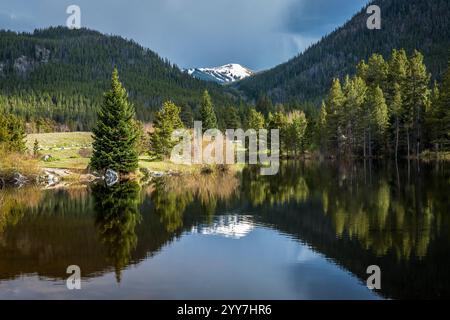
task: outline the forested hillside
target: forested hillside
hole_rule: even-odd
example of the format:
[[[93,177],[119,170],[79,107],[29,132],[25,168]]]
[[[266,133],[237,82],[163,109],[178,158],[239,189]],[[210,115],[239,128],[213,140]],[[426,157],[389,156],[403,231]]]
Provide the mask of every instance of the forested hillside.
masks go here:
[[[416,49],[423,53],[427,69],[431,72],[433,79],[440,80],[445,70],[450,46],[450,0],[377,0],[371,2],[381,7],[381,30],[369,30],[366,26],[368,15],[365,8],[344,25],[312,46],[303,53],[285,63],[274,68],[238,82],[235,86],[244,92],[248,97],[255,98],[267,93],[274,102],[284,102],[296,99],[318,102],[322,99],[330,86],[333,78],[355,73],[357,63],[375,53],[388,56],[394,48],[404,48],[409,55]]]
[[[218,85],[197,80],[180,71],[178,67],[161,58],[155,53],[142,47],[136,43],[117,36],[104,35],[98,32],[85,29],[71,30],[61,27],[41,30],[37,30],[31,34],[0,31],[0,109],[18,115],[26,120],[31,131],[52,130],[56,124],[65,124],[69,130],[90,130],[94,124],[96,111],[102,100],[103,92],[108,88],[113,67],[117,66],[131,100],[136,106],[138,118],[146,121],[152,119],[154,111],[160,108],[163,102],[170,99],[184,108],[187,114],[195,112],[204,90],[208,90],[219,107],[225,107],[231,104],[235,98]]]

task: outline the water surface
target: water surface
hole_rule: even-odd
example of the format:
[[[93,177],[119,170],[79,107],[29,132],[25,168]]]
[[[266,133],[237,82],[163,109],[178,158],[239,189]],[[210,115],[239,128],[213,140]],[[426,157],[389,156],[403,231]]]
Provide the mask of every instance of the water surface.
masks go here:
[[[322,299],[449,298],[450,294],[450,227],[448,195],[450,180],[448,166],[432,164],[355,164],[343,166],[309,163],[289,162],[283,164],[277,176],[260,176],[255,168],[249,168],[237,175],[229,174],[208,176],[163,178],[142,187],[129,181],[110,188],[98,186],[53,190],[27,189],[0,191],[0,299],[63,299],[70,298],[93,299]],[[70,265],[79,265],[82,273],[82,290],[68,290],[66,286],[66,268]],[[366,285],[366,267],[377,264],[382,271],[381,290],[370,291]]]

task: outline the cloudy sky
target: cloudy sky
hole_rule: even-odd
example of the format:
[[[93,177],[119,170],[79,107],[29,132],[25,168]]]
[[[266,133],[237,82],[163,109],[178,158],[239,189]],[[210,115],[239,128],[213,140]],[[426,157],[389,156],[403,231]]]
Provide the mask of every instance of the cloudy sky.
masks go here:
[[[9,29],[19,31],[28,31],[49,26],[65,25],[67,17],[66,9],[69,5],[76,4],[81,8],[81,22],[82,26],[110,34],[116,34],[132,39],[166,57],[181,67],[205,67],[222,65],[228,63],[239,63],[254,70],[260,70],[270,68],[291,58],[347,20],[368,2],[364,0],[67,0],[0,0],[0,29]]]

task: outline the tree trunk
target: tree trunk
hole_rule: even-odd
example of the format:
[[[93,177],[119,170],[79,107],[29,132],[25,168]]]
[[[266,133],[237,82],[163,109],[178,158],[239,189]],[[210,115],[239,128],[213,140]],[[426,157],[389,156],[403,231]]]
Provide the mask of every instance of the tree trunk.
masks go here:
[[[395,151],[395,158],[397,161],[398,157],[398,153],[399,137],[399,120],[397,115],[396,120],[396,134]]]
[[[363,147],[363,155],[364,159],[366,159],[366,155],[367,157],[366,152],[366,132],[364,128],[364,132]]]
[[[420,150],[420,142],[421,138],[420,131],[420,106],[421,105],[417,104],[417,111],[416,122],[417,130],[416,135],[417,133],[416,142],[416,154],[417,160],[419,160]]]
[[[407,137],[407,157],[409,160],[410,156],[410,139],[409,130],[407,127],[406,131]]]

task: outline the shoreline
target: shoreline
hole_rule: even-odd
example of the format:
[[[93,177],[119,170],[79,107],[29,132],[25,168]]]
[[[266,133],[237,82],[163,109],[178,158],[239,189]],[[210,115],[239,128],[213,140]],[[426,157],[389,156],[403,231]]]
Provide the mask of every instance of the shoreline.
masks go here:
[[[0,172],[0,190],[4,188],[19,188],[23,186],[38,186],[45,189],[54,188],[59,186],[66,187],[87,185],[101,181],[105,182],[105,175],[94,171],[90,172],[88,168],[83,169],[77,168],[58,168],[52,166],[48,167],[41,167],[38,172],[31,174],[22,174],[18,168],[16,170],[8,172]],[[242,170],[244,166],[239,164],[222,166],[223,165],[179,165],[166,161],[158,161],[142,166],[140,161],[140,167],[133,173],[125,175],[118,175],[118,182],[126,180],[133,180],[143,184],[147,183],[155,178],[180,176],[211,175],[219,173],[236,173]]]

